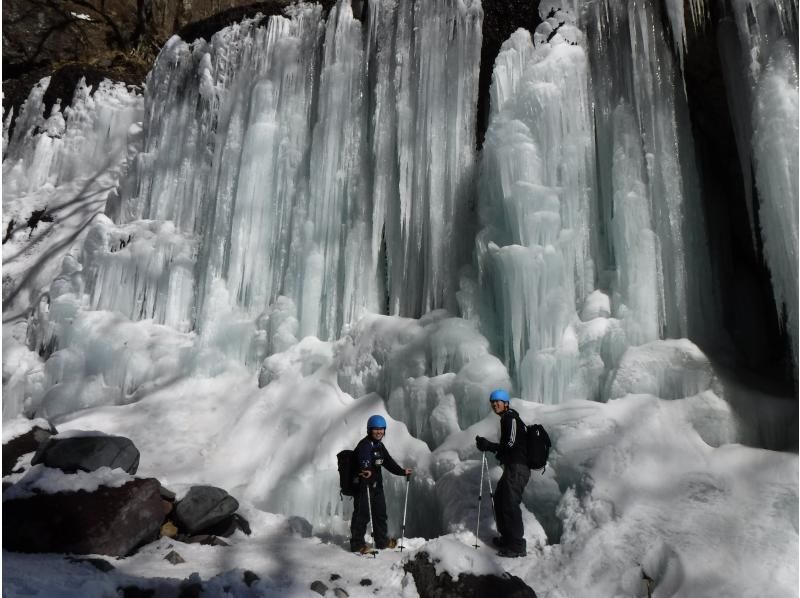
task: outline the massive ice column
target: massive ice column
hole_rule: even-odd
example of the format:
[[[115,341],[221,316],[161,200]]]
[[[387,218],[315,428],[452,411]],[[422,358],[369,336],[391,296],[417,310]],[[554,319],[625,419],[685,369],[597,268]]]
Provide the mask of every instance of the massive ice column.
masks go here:
[[[494,293],[494,302],[507,361],[518,379],[522,397],[542,402],[560,402],[565,396],[578,364],[578,346],[570,324],[575,315],[576,304],[584,299],[595,283],[590,237],[591,207],[594,203],[593,133],[586,52],[577,42],[581,36],[575,27],[567,24],[559,34],[550,23],[535,36],[536,48],[528,32],[519,29],[503,46],[495,64],[491,93],[491,111],[481,170],[481,218],[486,227],[478,236],[478,256],[482,285]]]

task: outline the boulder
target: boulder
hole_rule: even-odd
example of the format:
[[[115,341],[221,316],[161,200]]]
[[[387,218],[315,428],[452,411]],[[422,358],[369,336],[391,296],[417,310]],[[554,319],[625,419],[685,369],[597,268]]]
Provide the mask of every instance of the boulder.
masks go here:
[[[475,575],[462,573],[454,580],[449,573],[445,572],[437,576],[435,566],[430,560],[428,553],[420,552],[414,559],[407,562],[404,566],[405,571],[413,576],[418,593],[421,598],[479,598],[487,596],[501,596],[505,598],[536,598],[535,592],[520,579],[507,573],[503,576],[491,575]]]
[[[57,431],[53,428],[49,429],[44,429],[38,426],[34,426],[33,428],[24,434],[12,439],[2,447],[2,476],[5,477],[11,473],[19,458],[28,453],[36,451]]]
[[[190,535],[194,535],[205,532],[234,514],[239,506],[238,501],[222,489],[210,486],[193,486],[182,500],[176,503],[173,515],[174,521],[182,532]]]
[[[32,461],[32,465],[42,463],[48,467],[58,468],[67,473],[73,473],[79,470],[90,472],[102,467],[119,468],[132,475],[137,471],[139,462],[139,452],[131,441],[124,437],[98,434],[89,436],[76,436],[64,438],[51,437],[36,453]]]
[[[300,537],[307,538],[312,537],[313,526],[305,518],[298,516],[291,516],[288,520],[288,526],[291,533]]]
[[[3,502],[3,547],[11,551],[42,553],[100,554],[114,556],[127,556],[138,547],[157,538],[163,519],[158,480],[148,478],[133,480],[119,487],[100,486],[96,491],[59,492],[51,494],[38,494],[24,498],[10,499]]]
[[[160,491],[162,499],[170,502],[174,502],[176,498],[176,494],[172,491],[168,489],[163,486],[160,486]]]
[[[248,522],[237,513],[229,517],[212,526],[209,527],[204,531],[208,534],[223,537],[229,537],[234,534],[236,530],[240,530],[247,535],[251,535],[251,530]]]

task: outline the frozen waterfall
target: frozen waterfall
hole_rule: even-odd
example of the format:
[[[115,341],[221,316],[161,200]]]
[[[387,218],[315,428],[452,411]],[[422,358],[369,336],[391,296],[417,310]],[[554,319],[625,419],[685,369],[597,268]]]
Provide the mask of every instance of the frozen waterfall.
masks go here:
[[[223,283],[229,306],[250,319],[269,312],[283,295],[295,304],[299,335],[331,339],[368,310],[416,316],[437,307],[454,307],[458,270],[469,250],[467,211],[471,200],[475,149],[474,127],[482,12],[478,3],[458,0],[441,3],[371,2],[366,24],[354,18],[349,2],[338,3],[325,23],[319,6],[300,5],[262,25],[249,20],[189,46],[175,37],[167,44],[148,80],[144,147],[111,215],[127,224],[145,219],[170,221],[175,225],[173,249],[194,254],[194,264],[161,278],[160,297],[175,306],[172,319],[160,311],[156,320],[179,329],[207,329],[215,315],[206,298]],[[122,268],[125,281],[141,278],[121,256],[103,267]],[[96,304],[107,309],[125,309],[101,291]],[[129,251],[136,252],[137,236],[133,235]]]
[[[252,368],[306,336],[336,340],[368,312],[417,317],[441,307],[472,321],[503,360],[522,398],[557,404],[568,398],[604,399],[606,378],[625,349],[662,338],[708,338],[719,327],[687,106],[681,80],[685,18],[674,2],[667,2],[676,56],[662,14],[644,2],[541,3],[542,23],[532,35],[520,29],[505,42],[494,64],[489,124],[479,166],[474,145],[482,11],[478,1],[416,2],[371,1],[359,16],[342,0],[324,19],[320,5],[295,4],[283,16],[246,20],[190,45],[175,37],[168,41],[148,78],[142,126],[130,128],[128,174],[108,199],[106,216],[95,221],[81,256],[81,292],[88,293],[90,309],[118,312],[131,320],[154,320]],[[783,216],[797,213],[796,146],[790,133],[796,126],[796,67],[784,41],[768,41],[795,21],[790,4],[761,2],[750,21],[740,16],[752,5],[741,4],[735,23],[743,47],[727,53],[729,77],[745,66],[750,84],[743,111],[735,112],[737,131],[752,142],[765,254],[771,265],[779,310],[786,304],[789,332],[797,333],[796,219]],[[33,93],[10,142],[8,157],[39,155],[15,185],[37,185],[102,154],[49,166],[47,148],[34,151],[23,127],[59,126],[57,109],[47,122],[39,115],[43,87]],[[33,328],[49,330],[40,347],[58,337],[56,322]],[[702,3],[692,3],[692,24],[702,22]],[[608,320],[602,327],[590,322],[600,314]]]
[[[739,439],[733,415],[711,362],[695,344],[719,331],[715,293],[682,71],[688,22],[702,23],[703,0],[661,6],[644,0],[541,1],[542,24],[533,32],[519,29],[504,42],[493,66],[488,127],[481,152],[475,147],[483,10],[479,0],[377,0],[364,4],[340,0],[326,16],[319,5],[293,4],[283,15],[246,20],[189,44],[175,36],[164,45],[142,94],[105,82],[92,94],[82,84],[72,108],[43,115],[44,80],[32,93],[10,136],[4,123],[4,192],[20,202],[90,176],[107,161],[116,165],[103,213],[92,212],[78,241],[36,290],[4,356],[4,419],[18,415],[69,418],[78,411],[102,428],[104,407],[125,405],[120,433],[180,436],[171,451],[152,451],[147,466],[175,483],[186,483],[191,467],[260,508],[300,515],[329,532],[345,533],[348,514],[336,493],[335,453],[356,442],[370,413],[386,414],[397,452],[418,470],[412,487],[420,506],[408,523],[416,535],[463,531],[475,516],[464,498],[480,474],[473,436],[497,432],[485,399],[493,387],[510,388],[524,418],[558,426],[567,447],[525,503],[542,523],[529,526],[532,546],[561,525],[557,508],[568,485],[589,495],[590,462],[601,446],[613,454],[612,428],[637,437],[629,454],[641,455],[652,431],[681,427],[681,442],[701,444],[690,456]],[[737,0],[722,51],[731,88],[744,79],[747,93],[730,95],[743,168],[756,184],[750,217],[758,221],[778,303],[797,339],[797,52],[784,32],[796,29],[796,4]],[[194,417],[204,420],[210,439],[188,431]],[[764,437],[779,427],[783,438],[791,433],[775,414]],[[395,522],[400,503],[389,504]]]

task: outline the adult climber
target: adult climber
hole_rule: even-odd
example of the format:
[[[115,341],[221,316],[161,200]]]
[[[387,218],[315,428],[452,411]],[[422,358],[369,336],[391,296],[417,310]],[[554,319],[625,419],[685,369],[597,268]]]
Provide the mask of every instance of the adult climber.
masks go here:
[[[350,547],[353,552],[367,552],[368,548],[365,543],[364,538],[368,522],[372,519],[374,545],[375,549],[395,548],[396,540],[388,537],[386,506],[381,473],[381,467],[385,468],[394,475],[411,476],[412,468],[404,468],[397,464],[388,452],[382,442],[386,431],[386,421],[381,415],[373,415],[367,421],[367,435],[359,442],[354,451],[358,472],[358,489],[354,497],[354,511],[352,517]]]
[[[503,466],[503,473],[498,483],[495,495],[496,523],[500,536],[493,538],[493,544],[499,548],[498,556],[507,557],[522,557],[526,555],[526,542],[524,538],[524,528],[520,506],[523,492],[530,478],[531,471],[527,462],[526,445],[526,428],[518,413],[510,407],[510,396],[505,390],[497,389],[490,394],[489,400],[494,413],[500,417],[500,440],[497,444],[479,436],[475,437],[478,450],[494,452]]]

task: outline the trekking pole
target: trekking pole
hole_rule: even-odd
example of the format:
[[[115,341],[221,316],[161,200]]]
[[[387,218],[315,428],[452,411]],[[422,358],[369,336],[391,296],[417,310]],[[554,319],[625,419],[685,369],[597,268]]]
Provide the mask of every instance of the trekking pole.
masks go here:
[[[404,543],[404,537],[406,522],[406,515],[407,509],[408,495],[410,483],[410,475],[406,475],[406,487],[404,503],[403,519],[402,522],[401,534],[400,551],[402,552],[404,548],[403,541]]]
[[[373,542],[373,549],[375,548],[374,524],[372,515],[371,502],[371,496],[368,482],[366,486],[367,491],[368,503],[368,507],[370,519],[371,534]]]
[[[481,474],[480,479],[479,494],[478,499],[477,516],[475,538],[476,542],[474,546],[475,549],[479,548],[478,543],[478,535],[480,520],[480,515],[482,499],[483,478],[484,472],[484,465],[486,465],[486,458],[485,453],[482,453]]]
[[[489,471],[488,460],[486,459],[484,453],[484,458],[483,463],[486,469],[486,476],[489,488],[493,517],[493,518],[497,526],[496,514],[495,510],[494,497]]]

